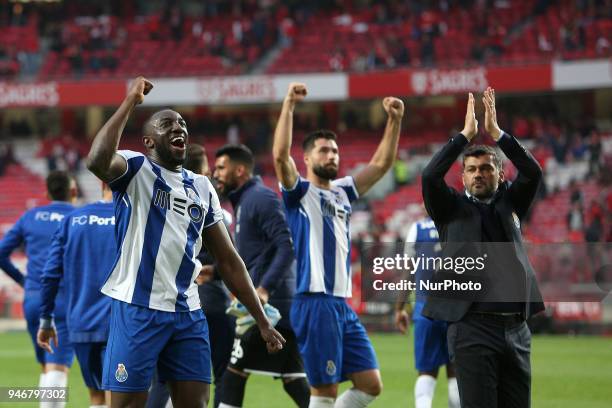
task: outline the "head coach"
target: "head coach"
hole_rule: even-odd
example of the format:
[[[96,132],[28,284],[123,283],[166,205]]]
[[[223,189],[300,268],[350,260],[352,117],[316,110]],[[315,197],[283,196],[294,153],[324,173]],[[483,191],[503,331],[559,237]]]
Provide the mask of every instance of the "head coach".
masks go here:
[[[442,244],[471,242],[480,245],[503,243],[501,258],[515,260],[511,264],[490,258],[493,263],[492,280],[513,281],[522,289],[520,297],[510,301],[502,298],[484,301],[446,296],[428,296],[422,314],[427,317],[450,322],[447,336],[449,353],[456,369],[461,404],[462,408],[483,407],[529,407],[531,381],[530,354],[531,334],[526,323],[528,317],[544,309],[540,293],[522,241],[520,223],[530,207],[542,178],[542,170],[532,155],[523,148],[516,139],[499,128],[496,117],[494,89],[489,88],[484,92],[483,101],[485,108],[485,129],[518,170],[518,175],[512,183],[505,180],[501,160],[495,149],[488,146],[476,146],[466,147],[479,131],[475,115],[473,94],[469,95],[464,129],[432,157],[422,175],[422,190],[426,209],[434,221]],[[466,191],[460,193],[446,185],[444,178],[451,166],[463,152],[463,183]]]

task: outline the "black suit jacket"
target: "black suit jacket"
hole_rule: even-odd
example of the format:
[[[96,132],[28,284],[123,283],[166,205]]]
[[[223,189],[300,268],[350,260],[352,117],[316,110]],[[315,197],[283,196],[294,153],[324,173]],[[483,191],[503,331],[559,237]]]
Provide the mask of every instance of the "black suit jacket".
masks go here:
[[[480,212],[476,204],[463,193],[459,193],[445,183],[444,176],[469,142],[464,135],[460,134],[455,137],[437,153],[423,171],[422,178],[422,193],[427,211],[435,223],[441,242],[446,244],[447,251],[457,250],[450,243],[483,242]],[[542,170],[537,162],[514,137],[504,134],[497,144],[518,170],[518,175],[513,182],[502,182],[492,203],[500,217],[506,235],[513,243],[516,257],[524,274],[524,280],[526,284],[526,301],[523,313],[525,318],[545,309],[537,284],[534,272],[529,262],[522,240],[521,232],[515,221],[515,216],[521,221],[527,212],[534,198],[542,177]],[[467,313],[472,301],[446,297],[428,296],[422,314],[433,319],[448,321],[458,321]],[[444,256],[453,255],[443,251]]]

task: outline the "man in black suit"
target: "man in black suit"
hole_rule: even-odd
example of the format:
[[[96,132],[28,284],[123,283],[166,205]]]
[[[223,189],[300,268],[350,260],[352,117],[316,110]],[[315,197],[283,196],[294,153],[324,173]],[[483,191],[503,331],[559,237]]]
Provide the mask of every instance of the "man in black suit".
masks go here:
[[[485,129],[518,170],[518,175],[512,183],[505,181],[501,160],[496,150],[488,146],[473,146],[464,150],[479,129],[475,115],[473,94],[469,95],[464,129],[435,155],[422,174],[423,196],[427,211],[434,221],[443,245],[443,255],[457,256],[457,248],[465,248],[466,244],[495,251],[487,260],[487,273],[482,282],[502,289],[507,294],[507,284],[512,285],[513,294],[506,297],[473,298],[429,295],[422,313],[427,317],[450,322],[447,337],[450,357],[455,364],[462,408],[529,407],[531,378],[530,359],[530,332],[525,319],[545,308],[522,242],[520,221],[526,214],[534,198],[542,177],[542,171],[536,160],[514,138],[500,129],[496,119],[494,89],[488,88],[484,93],[483,102],[485,106]],[[444,175],[463,151],[463,174],[464,191],[460,193],[445,184]]]

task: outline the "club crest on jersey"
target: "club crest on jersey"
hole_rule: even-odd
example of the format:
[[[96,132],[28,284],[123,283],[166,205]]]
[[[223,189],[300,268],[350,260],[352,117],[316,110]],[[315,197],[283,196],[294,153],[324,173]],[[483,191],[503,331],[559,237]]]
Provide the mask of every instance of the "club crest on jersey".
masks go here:
[[[124,364],[120,363],[119,363],[117,369],[115,373],[115,377],[117,381],[122,383],[126,381],[128,377],[128,373],[126,369]]]
[[[327,363],[326,369],[326,373],[330,376],[334,376],[336,373],[336,367],[335,363],[331,360],[328,360]]]
[[[167,210],[171,210],[182,216],[188,215],[195,224],[201,222],[204,217],[204,210],[200,203],[199,196],[192,190],[188,188],[186,190],[189,198],[195,202],[188,205],[188,200],[173,196],[171,192],[165,191],[161,189],[157,189],[155,195],[154,204],[159,207]]]

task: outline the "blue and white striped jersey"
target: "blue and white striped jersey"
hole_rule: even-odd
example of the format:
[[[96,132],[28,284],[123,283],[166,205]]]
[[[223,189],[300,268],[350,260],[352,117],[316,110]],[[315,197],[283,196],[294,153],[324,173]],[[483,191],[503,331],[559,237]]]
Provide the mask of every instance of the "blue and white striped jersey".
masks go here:
[[[288,190],[281,187],[284,204],[286,208],[288,222],[294,242],[297,264],[297,293],[321,293],[341,297],[351,297],[351,261],[350,228],[351,202],[358,198],[358,193],[352,177],[349,176],[332,181],[330,190],[321,189],[300,177],[293,188]]]
[[[201,233],[207,228],[222,220],[223,216],[218,197],[208,178],[183,169],[180,173],[162,168],[140,153],[129,151],[118,151],[127,160],[127,172],[110,183],[114,199],[116,223],[115,230],[118,252],[114,265],[101,291],[111,297],[128,303],[164,311],[192,311],[200,308],[197,286],[194,281],[201,268],[201,264],[196,258],[202,246]]]

